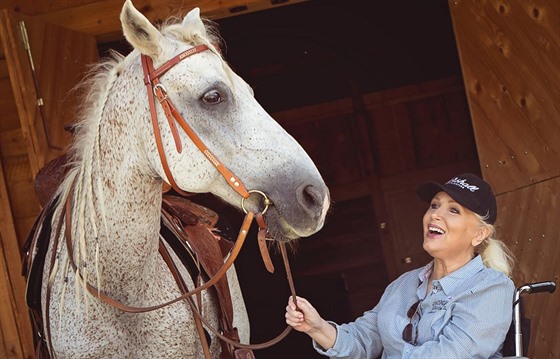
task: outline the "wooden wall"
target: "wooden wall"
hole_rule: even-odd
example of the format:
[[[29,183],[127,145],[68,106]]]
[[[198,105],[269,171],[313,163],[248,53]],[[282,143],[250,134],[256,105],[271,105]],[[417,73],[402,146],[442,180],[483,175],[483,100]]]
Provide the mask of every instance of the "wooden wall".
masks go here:
[[[483,175],[493,186],[498,195],[499,215],[498,226],[505,240],[517,257],[516,283],[551,280],[558,282],[560,275],[559,246],[560,220],[559,194],[560,187],[560,2],[553,0],[519,1],[467,1],[455,0],[449,2],[458,46]],[[559,293],[551,294],[536,294],[526,299],[528,315],[533,322],[529,356],[536,358],[560,358],[560,306]]]
[[[0,111],[1,115],[0,124],[0,307],[2,308],[0,318],[0,358],[33,358],[33,345],[31,335],[31,330],[24,298],[25,286],[24,279],[21,275],[19,238],[24,239],[39,209],[39,205],[33,195],[33,178],[27,150],[27,145],[21,127],[3,46],[0,49]],[[5,35],[8,30],[2,21],[0,34]]]

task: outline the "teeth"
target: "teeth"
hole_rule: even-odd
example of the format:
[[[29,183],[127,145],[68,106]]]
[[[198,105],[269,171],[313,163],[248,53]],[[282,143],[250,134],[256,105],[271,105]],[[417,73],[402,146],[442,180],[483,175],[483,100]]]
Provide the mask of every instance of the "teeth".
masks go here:
[[[430,226],[428,227],[429,231],[434,232],[436,232],[440,234],[444,234],[444,231],[441,229],[437,227],[434,227]]]

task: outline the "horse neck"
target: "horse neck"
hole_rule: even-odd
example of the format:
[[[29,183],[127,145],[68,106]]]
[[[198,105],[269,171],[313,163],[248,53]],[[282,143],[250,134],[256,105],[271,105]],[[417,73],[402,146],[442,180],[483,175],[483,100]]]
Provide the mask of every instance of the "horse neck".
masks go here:
[[[74,257],[80,261],[90,283],[96,284],[103,290],[116,291],[123,294],[141,291],[142,282],[139,278],[149,279],[154,270],[158,245],[161,204],[161,181],[143,172],[142,167],[139,163],[139,149],[124,139],[111,132],[123,130],[113,124],[101,127],[99,143],[94,143],[93,147],[103,149],[99,151],[92,150],[91,160],[84,158],[78,167],[73,194],[72,221],[73,225]]]

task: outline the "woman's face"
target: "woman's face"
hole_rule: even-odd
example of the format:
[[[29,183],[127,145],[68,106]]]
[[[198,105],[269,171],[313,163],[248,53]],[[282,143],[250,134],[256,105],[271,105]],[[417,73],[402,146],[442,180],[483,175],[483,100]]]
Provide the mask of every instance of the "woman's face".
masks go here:
[[[433,197],[430,205],[423,218],[423,222],[424,238],[423,247],[432,257],[444,260],[463,261],[468,262],[474,255],[474,248],[484,239],[481,234],[481,229],[479,221],[473,212],[457,203],[446,192],[440,192]]]

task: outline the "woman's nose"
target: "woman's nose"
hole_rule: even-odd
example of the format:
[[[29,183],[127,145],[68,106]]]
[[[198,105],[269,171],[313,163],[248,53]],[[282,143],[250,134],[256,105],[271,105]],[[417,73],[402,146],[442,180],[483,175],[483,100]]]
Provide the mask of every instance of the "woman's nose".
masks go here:
[[[436,219],[440,219],[440,208],[437,208],[433,210],[431,214],[431,218]]]

